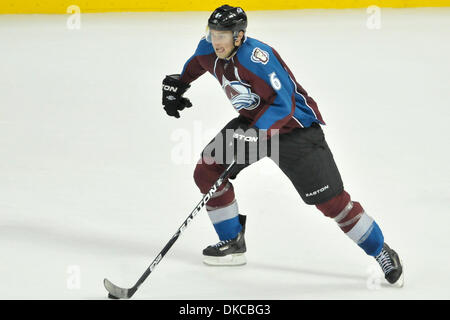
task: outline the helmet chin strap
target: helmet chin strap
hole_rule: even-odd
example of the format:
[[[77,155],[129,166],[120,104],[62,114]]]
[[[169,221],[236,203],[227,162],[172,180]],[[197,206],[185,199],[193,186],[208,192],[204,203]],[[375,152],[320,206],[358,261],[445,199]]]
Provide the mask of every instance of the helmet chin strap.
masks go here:
[[[241,38],[241,42],[239,46],[236,46],[235,43],[237,39],[237,34],[234,38],[233,36],[233,44],[234,48],[233,49],[230,53],[225,59],[227,59],[227,60],[231,58],[242,44],[242,40]]]
[[[234,55],[237,50],[238,50],[239,46],[235,46],[234,44],[234,47],[232,51],[230,53],[225,59],[228,60]]]

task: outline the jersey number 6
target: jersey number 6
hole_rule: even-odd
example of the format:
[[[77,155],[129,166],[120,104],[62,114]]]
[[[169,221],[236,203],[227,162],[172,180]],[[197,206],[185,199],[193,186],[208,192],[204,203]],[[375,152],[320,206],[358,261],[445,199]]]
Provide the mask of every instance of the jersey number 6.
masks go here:
[[[280,90],[282,86],[280,81],[277,77],[276,73],[275,72],[271,72],[273,73],[269,74],[270,80],[272,87],[276,90]]]

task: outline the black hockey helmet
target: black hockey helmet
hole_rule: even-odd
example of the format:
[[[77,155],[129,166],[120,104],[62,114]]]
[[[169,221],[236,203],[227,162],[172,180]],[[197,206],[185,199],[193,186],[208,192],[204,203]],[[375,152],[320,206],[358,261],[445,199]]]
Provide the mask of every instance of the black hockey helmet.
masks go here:
[[[208,28],[213,30],[228,31],[228,30],[233,32],[233,38],[236,40],[239,33],[241,30],[245,33],[247,26],[247,18],[246,14],[242,8],[238,7],[234,7],[227,5],[223,5],[216,9],[215,9],[208,20]]]

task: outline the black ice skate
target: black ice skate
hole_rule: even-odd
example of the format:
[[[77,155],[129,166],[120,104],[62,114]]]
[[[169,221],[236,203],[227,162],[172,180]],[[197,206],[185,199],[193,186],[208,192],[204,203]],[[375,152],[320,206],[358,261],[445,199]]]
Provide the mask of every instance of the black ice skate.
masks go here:
[[[391,284],[397,287],[403,287],[404,281],[403,272],[403,268],[401,260],[396,252],[392,249],[385,243],[384,244],[381,253],[377,256],[375,258],[381,267],[385,275],[385,279]]]
[[[227,240],[221,241],[214,245],[209,246],[203,250],[203,255],[204,257],[203,262],[208,265],[215,266],[231,266],[242,265],[246,264],[245,251],[246,253],[246,247],[244,235],[245,233],[245,228],[246,216],[242,215],[239,215],[239,220],[242,226],[242,229],[239,233],[236,238]]]

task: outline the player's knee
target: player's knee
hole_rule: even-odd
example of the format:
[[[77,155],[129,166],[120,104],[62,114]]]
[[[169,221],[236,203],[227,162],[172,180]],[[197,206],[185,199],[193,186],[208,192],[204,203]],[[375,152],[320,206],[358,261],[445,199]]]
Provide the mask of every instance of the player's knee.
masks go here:
[[[365,214],[364,210],[359,202],[352,201],[350,196],[345,190],[342,193],[326,202],[315,206],[326,216],[334,219],[340,228],[346,233],[350,231],[359,221]]]
[[[214,163],[208,165],[208,161],[204,161],[202,158],[197,164],[193,174],[194,180],[196,184],[202,193],[208,192],[211,187],[215,182],[218,178],[223,170],[218,167],[221,167]]]
[[[209,162],[200,160],[197,164],[194,173],[194,179],[196,184],[200,190],[203,194],[207,193],[220,176],[224,169],[223,167],[214,163],[208,164]],[[222,184],[212,196],[207,205],[207,209],[212,210],[216,208],[220,208],[228,205],[234,201],[235,197],[233,185],[228,181],[224,181]]]
[[[350,202],[351,200],[350,196],[345,190],[340,193],[340,194],[325,202],[320,204],[317,204],[316,207],[326,216],[330,218],[336,218],[345,208]]]

